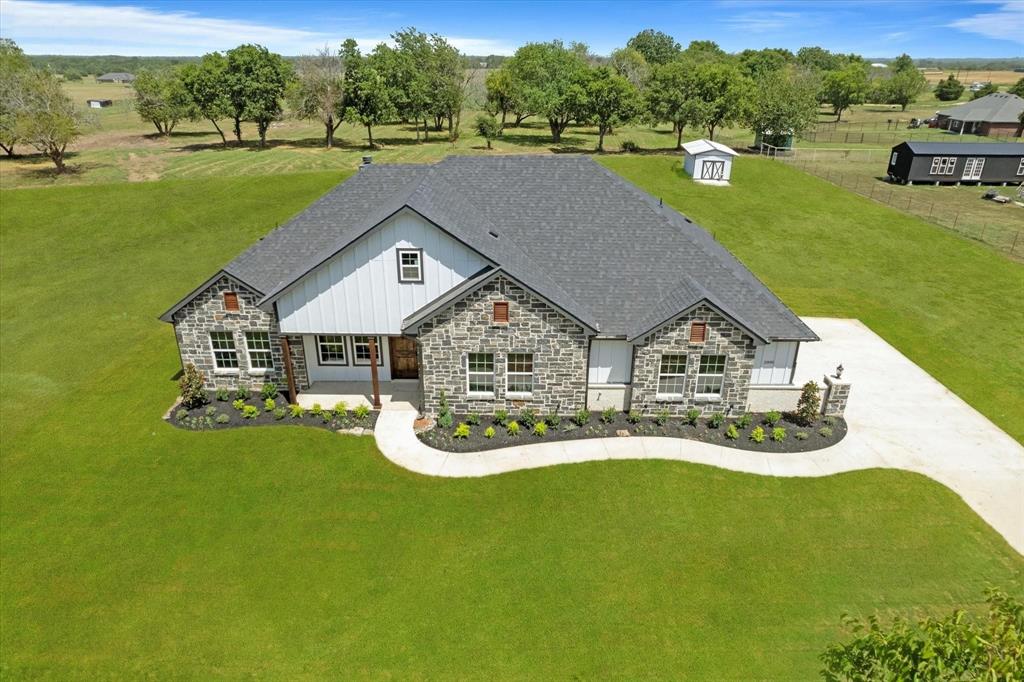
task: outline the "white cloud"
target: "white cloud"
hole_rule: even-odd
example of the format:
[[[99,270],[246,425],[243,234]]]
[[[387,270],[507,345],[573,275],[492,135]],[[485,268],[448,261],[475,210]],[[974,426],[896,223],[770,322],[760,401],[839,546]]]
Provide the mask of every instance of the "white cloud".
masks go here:
[[[3,36],[14,39],[28,54],[105,54],[174,56],[179,55],[196,55],[211,51],[229,49],[241,43],[258,43],[287,56],[307,53],[325,45],[339,45],[345,37],[355,37],[361,48],[367,50],[381,42],[390,42],[388,38],[358,33],[355,29],[332,27],[331,32],[289,28],[243,21],[213,18],[186,11],[158,11],[135,6],[104,6],[64,2],[41,2],[34,0],[0,0],[0,26]],[[484,38],[448,37],[449,41],[461,51],[471,54],[511,54],[515,49],[504,42]]]
[[[1008,40],[1024,45],[1024,0],[1012,0],[1007,2],[998,3],[999,7],[994,11],[981,13],[951,22],[949,26],[968,32],[991,38]]]
[[[774,11],[758,11],[743,13],[727,18],[723,22],[736,30],[751,33],[762,33],[789,30],[805,19],[801,14],[796,12]]]

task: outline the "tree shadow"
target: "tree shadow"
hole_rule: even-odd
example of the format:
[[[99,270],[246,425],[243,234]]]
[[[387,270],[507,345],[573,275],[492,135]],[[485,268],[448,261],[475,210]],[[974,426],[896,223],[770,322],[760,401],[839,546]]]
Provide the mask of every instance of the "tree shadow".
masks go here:
[[[586,142],[583,138],[563,135],[559,142],[553,142],[550,135],[535,135],[509,134],[505,131],[499,139],[519,146],[532,147],[545,147],[554,146],[562,148],[573,148],[582,145]]]

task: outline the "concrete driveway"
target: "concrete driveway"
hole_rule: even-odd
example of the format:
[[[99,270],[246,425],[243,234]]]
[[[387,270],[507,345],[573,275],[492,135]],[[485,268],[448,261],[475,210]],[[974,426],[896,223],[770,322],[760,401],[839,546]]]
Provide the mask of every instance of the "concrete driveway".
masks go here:
[[[647,437],[596,439],[555,443],[536,443],[480,453],[458,454],[434,450],[417,439],[411,427],[417,412],[412,405],[397,402],[385,406],[375,430],[381,453],[399,465],[424,474],[453,477],[490,475],[528,468],[603,459],[670,459],[707,464],[749,473],[780,476],[819,476],[866,468],[896,468],[921,473],[949,487],[1024,555],[1024,448],[996,426],[857,320],[825,318],[803,318],[823,341],[801,345],[797,371],[798,384],[812,378],[819,382],[841,362],[852,385],[846,416],[850,431],[843,441],[827,449],[807,453],[769,454],[737,450],[683,439]]]

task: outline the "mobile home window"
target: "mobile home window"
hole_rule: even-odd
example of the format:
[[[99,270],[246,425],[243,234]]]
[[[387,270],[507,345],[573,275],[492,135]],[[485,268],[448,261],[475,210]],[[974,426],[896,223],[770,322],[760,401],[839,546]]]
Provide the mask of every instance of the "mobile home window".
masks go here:
[[[658,396],[665,398],[677,398],[683,396],[686,368],[686,355],[661,355],[658,384]]]
[[[236,370],[239,366],[233,332],[210,332],[210,337],[216,369],[221,370]]]
[[[273,363],[270,338],[268,332],[260,332],[246,332],[245,336],[250,370],[269,370],[273,369]]]
[[[469,353],[467,367],[467,377],[468,391],[470,395],[493,397],[495,384],[494,357],[493,353]]]
[[[726,359],[725,355],[701,355],[697,379],[696,395],[704,397],[721,397]]]
[[[1016,174],[1017,176],[1021,176],[1024,175],[1024,158],[1023,156],[1020,160],[1018,168]]]
[[[890,161],[890,165],[892,165],[896,164],[898,156],[898,152],[892,152],[891,158]]]
[[[423,283],[422,260],[422,249],[398,249],[399,282]]]
[[[354,364],[359,365],[369,365],[371,356],[370,351],[370,336],[352,336],[353,346]],[[374,337],[376,345],[376,365],[381,366],[381,341],[380,337]]]
[[[509,353],[507,360],[507,392],[511,394],[531,394],[533,390],[533,354],[527,353]]]
[[[348,365],[347,361],[344,336],[338,335],[317,335],[317,348],[319,365]]]

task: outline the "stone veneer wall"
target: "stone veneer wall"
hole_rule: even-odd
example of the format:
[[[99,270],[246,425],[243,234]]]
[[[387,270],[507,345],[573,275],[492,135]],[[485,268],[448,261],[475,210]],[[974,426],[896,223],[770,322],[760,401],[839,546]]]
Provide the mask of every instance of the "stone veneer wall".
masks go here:
[[[256,305],[259,295],[227,277],[221,277],[174,314],[173,321],[183,367],[189,363],[194,364],[206,377],[208,388],[236,388],[240,386],[258,389],[265,382],[274,381],[284,390],[288,384],[284,369],[278,322],[275,316],[262,310]],[[249,373],[248,368],[248,354],[245,341],[245,331],[269,331],[274,369],[263,373]],[[216,370],[209,334],[212,330],[233,332],[240,366],[237,371]],[[297,388],[308,388],[303,347],[300,336],[288,336]],[[237,292],[239,301],[239,311],[225,311],[223,296],[224,292]]]
[[[702,305],[645,337],[635,347],[631,406],[645,414],[653,414],[664,409],[677,416],[694,407],[705,413],[720,412],[727,414],[731,404],[735,414],[746,410],[756,347],[752,338],[711,308]],[[687,356],[686,374],[683,397],[678,399],[658,399],[657,393],[661,354],[683,354]],[[721,399],[699,399],[695,397],[699,360],[701,354],[727,356]],[[706,342],[698,344],[690,344],[690,323],[695,320],[707,322]]]
[[[583,329],[575,322],[504,277],[498,277],[441,312],[421,327],[419,338],[421,359],[420,368],[423,392],[422,412],[432,416],[438,414],[441,391],[445,391],[449,405],[455,412],[491,414],[497,409],[514,410],[529,406],[541,413],[556,412],[570,414],[586,405],[588,339]],[[466,358],[470,352],[493,352],[495,357],[495,397],[491,399],[470,398],[467,394]],[[507,353],[534,353],[534,389],[530,400],[507,399],[505,370]],[[509,324],[493,323],[493,305],[495,301],[509,301]]]
[[[849,382],[838,380],[830,376],[823,377],[826,385],[825,397],[822,404],[822,414],[829,416],[843,416],[848,403],[851,386]]]

